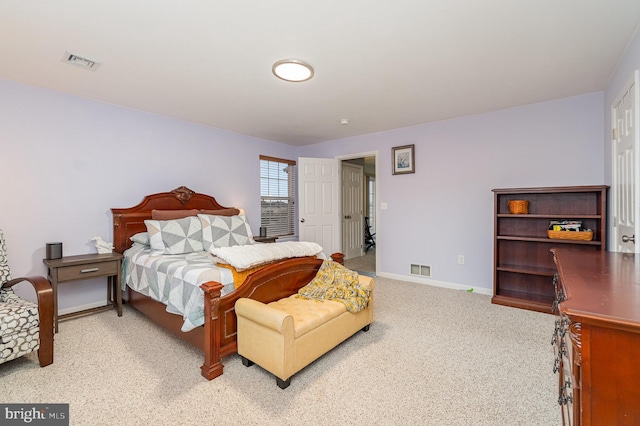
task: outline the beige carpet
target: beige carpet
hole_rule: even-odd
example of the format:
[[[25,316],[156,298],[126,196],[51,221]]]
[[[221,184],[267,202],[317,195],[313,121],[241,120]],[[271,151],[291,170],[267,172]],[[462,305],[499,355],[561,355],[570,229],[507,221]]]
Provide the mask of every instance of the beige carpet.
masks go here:
[[[550,343],[555,319],[550,315],[493,305],[488,296],[380,278],[376,278],[375,319],[369,332],[360,332],[292,378],[290,387],[283,391],[277,387],[274,377],[257,366],[245,368],[237,355],[224,358],[225,374],[210,382],[200,376],[201,353],[169,335],[127,306],[121,319],[109,312],[61,322],[60,333],[56,335],[55,364],[41,369],[33,355],[0,365],[0,397],[2,401],[16,403],[70,403],[71,425],[299,425],[303,424],[372,425],[557,425],[561,423],[557,397],[557,375],[552,375],[553,351]]]

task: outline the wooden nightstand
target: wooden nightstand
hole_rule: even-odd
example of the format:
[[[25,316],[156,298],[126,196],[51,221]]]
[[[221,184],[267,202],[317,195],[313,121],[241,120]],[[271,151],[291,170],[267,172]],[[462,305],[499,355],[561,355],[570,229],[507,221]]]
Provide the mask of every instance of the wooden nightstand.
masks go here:
[[[42,259],[48,267],[48,277],[52,285],[54,300],[54,322],[55,332],[58,333],[58,320],[99,312],[111,309],[115,306],[117,310],[118,316],[122,316],[121,266],[123,254],[113,252],[108,254],[92,254],[62,257],[58,259]],[[108,277],[107,305],[58,316],[58,304],[57,287],[59,283],[91,279],[99,277]],[[116,300],[112,301],[112,294]]]
[[[253,238],[255,242],[266,243],[275,243],[278,237],[266,237],[254,236]]]

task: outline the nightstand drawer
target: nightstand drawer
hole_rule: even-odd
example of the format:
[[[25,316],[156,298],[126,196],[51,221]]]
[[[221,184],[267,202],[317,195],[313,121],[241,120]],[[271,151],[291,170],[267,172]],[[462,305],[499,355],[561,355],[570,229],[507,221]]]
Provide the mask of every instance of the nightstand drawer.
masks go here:
[[[58,282],[85,279],[96,277],[100,277],[108,275],[117,275],[119,262],[117,261],[111,261],[107,262],[90,263],[74,266],[58,267]]]

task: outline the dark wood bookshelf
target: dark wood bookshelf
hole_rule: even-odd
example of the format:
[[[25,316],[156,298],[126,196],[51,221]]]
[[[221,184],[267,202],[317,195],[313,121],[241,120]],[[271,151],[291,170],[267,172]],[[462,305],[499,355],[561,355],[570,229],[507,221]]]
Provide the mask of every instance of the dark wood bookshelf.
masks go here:
[[[569,247],[589,251],[606,249],[607,191],[609,186],[570,186],[564,187],[506,188],[494,189],[494,288],[492,303],[543,312],[551,313],[551,307],[555,297],[553,277],[556,270],[550,250],[554,247]],[[549,238],[547,231],[551,220],[582,220],[582,227],[593,230],[593,239],[589,241],[579,240]],[[509,200],[528,200],[528,213],[512,214],[509,209]]]

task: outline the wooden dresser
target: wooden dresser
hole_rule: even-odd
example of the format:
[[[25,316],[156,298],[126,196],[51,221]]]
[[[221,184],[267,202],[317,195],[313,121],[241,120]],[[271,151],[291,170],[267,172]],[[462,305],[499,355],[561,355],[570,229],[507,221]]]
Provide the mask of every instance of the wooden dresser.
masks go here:
[[[564,248],[552,248],[552,252],[558,271],[556,286],[557,298],[555,304],[558,315],[552,341],[556,349],[556,358],[554,369],[559,375],[559,400],[563,414],[563,424],[602,425],[640,425],[640,255],[595,251],[581,251]]]

